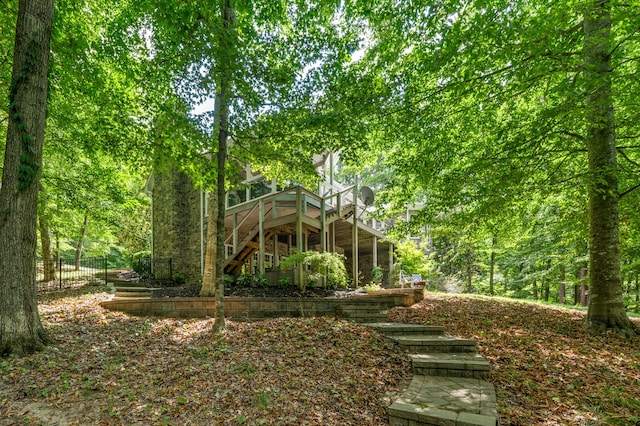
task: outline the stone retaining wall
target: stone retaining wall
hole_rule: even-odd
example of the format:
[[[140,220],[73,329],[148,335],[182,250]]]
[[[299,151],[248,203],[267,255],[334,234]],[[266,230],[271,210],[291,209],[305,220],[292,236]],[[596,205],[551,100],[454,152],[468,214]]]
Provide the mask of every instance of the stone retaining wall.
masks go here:
[[[346,305],[355,305],[360,304],[367,309],[376,309],[380,311],[397,306],[410,306],[423,299],[423,292],[419,289],[394,289],[370,293],[366,295],[340,298],[283,298],[247,297],[224,297],[225,318],[237,321],[253,321],[278,317],[298,317],[331,316],[339,315],[339,307]],[[144,316],[152,316],[194,318],[215,317],[215,298],[209,297],[200,297],[186,298],[176,297],[172,298],[118,298],[100,303],[103,308]]]

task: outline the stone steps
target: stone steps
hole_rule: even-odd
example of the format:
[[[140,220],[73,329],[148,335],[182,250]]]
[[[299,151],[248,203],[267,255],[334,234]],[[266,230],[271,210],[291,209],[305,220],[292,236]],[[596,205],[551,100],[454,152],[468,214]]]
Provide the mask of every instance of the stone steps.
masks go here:
[[[388,337],[415,335],[444,335],[444,326],[425,325],[409,324],[405,324],[382,322],[384,323],[375,323],[368,325]]]
[[[370,325],[409,352],[412,363],[413,377],[409,386],[399,398],[388,408],[389,424],[395,426],[499,426],[495,389],[493,384],[482,379],[490,377],[491,371],[491,364],[476,352],[476,341],[469,339],[463,339],[445,335],[443,327],[434,326],[387,323],[375,323]]]
[[[465,339],[443,335],[424,336],[416,335],[407,335],[403,336],[395,336],[390,338],[397,343],[403,348],[414,354],[445,353],[476,353],[476,342],[471,339]]]
[[[360,303],[356,304],[347,304],[341,305],[336,308],[336,317],[342,319],[349,321],[366,324],[375,323],[379,323],[382,321],[386,321],[388,317],[388,311],[384,305],[373,303]]]
[[[115,289],[115,298],[138,298],[151,297],[151,292],[155,289],[144,287],[122,286],[116,286]]]
[[[390,426],[447,426],[451,425],[460,426],[496,426],[498,422],[495,391],[493,385],[489,382],[477,379],[437,377],[419,375],[415,375],[406,391],[388,408],[389,422]]]
[[[414,354],[410,355],[413,373],[417,375],[423,375],[447,377],[454,377],[484,379],[491,377],[491,365],[485,358],[478,354],[474,353],[441,353],[437,354]]]

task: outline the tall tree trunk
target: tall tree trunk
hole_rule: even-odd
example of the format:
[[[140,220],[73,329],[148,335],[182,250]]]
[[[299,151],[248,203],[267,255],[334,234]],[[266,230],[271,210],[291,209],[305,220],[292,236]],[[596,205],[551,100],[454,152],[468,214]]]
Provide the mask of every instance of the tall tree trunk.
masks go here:
[[[566,291],[566,268],[564,264],[563,263],[560,267],[560,271],[559,294],[559,301],[560,305],[565,303]]]
[[[539,298],[538,291],[537,280],[534,279],[533,284],[533,296],[534,300],[538,300]]]
[[[543,297],[545,302],[549,302],[550,292],[550,281],[548,272],[550,271],[551,267],[551,262],[549,259],[547,262],[547,275],[544,280],[543,283]]]
[[[578,281],[579,282],[574,285],[574,305],[578,305],[581,301],[581,288],[582,290],[585,286],[586,272],[586,267],[581,267],[578,272]]]
[[[83,221],[83,224],[81,228],[80,233],[76,247],[75,254],[75,269],[77,272],[80,268],[81,257],[82,257],[83,242],[86,235],[88,224],[88,215],[85,213]]]
[[[48,282],[56,280],[56,272],[55,263],[52,255],[50,233],[48,222],[44,213],[41,213],[38,217],[40,233],[43,267],[43,281]]]
[[[638,273],[636,273],[635,278],[635,307],[634,311],[637,312],[639,311],[640,307],[638,302],[640,301],[640,283],[638,275]]]
[[[55,248],[55,254],[56,258],[55,259],[56,265],[60,266],[60,239],[58,234],[56,232],[55,241],[56,241]],[[63,271],[59,270],[58,272],[60,273]]]
[[[224,234],[225,202],[225,173],[227,150],[229,102],[234,59],[237,40],[235,34],[236,20],[235,13],[230,0],[223,0],[222,17],[223,30],[220,36],[220,49],[216,58],[219,62],[219,76],[214,108],[214,132],[217,136],[217,178],[215,194],[210,196],[211,206],[215,205],[215,215],[210,213],[208,221],[208,235],[205,259],[205,270],[201,295],[207,296],[216,295],[216,317],[213,328],[216,333],[222,331],[225,325],[224,312],[224,265],[225,257]]]
[[[217,190],[209,192],[209,210],[207,224],[207,236],[204,262],[205,264],[203,279],[203,284],[201,288],[200,295],[204,297],[210,297],[215,296],[216,292],[217,250],[217,219],[218,213]]]
[[[617,174],[614,117],[612,94],[610,53],[611,49],[611,21],[609,0],[592,0],[585,13],[584,26],[584,73],[586,86],[585,113],[587,128],[587,147],[590,179],[589,187],[590,235],[589,257],[590,261],[590,297],[587,319],[587,327],[598,334],[610,328],[618,330],[627,335],[634,333],[634,328],[625,311],[622,296],[618,227],[619,217],[618,206],[619,198]]]
[[[497,243],[497,237],[494,235],[492,238],[492,246],[490,256],[490,266],[489,287],[489,291],[490,295],[494,296],[494,284],[495,264],[496,258],[495,247]]]
[[[49,60],[51,29],[53,17],[53,0],[19,0],[17,26],[16,27],[8,126],[0,198],[0,306],[0,356],[12,353],[19,355],[42,349],[49,340],[47,334],[40,321],[37,306],[36,271],[35,261],[38,194],[43,141],[44,137],[47,100]]]

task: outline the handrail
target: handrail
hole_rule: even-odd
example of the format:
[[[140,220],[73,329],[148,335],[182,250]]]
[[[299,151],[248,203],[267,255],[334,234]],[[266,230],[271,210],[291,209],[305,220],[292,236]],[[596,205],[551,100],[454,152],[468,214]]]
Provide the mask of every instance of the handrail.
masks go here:
[[[248,218],[258,207],[261,202],[266,204],[288,195],[294,195],[298,196],[298,194],[306,196],[316,201],[331,204],[333,199],[337,198],[337,207],[339,211],[343,206],[342,199],[345,195],[349,195],[353,190],[356,185],[352,185],[337,192],[323,197],[301,186],[292,186],[278,192],[265,195],[240,204],[227,209],[226,214],[234,214],[242,212],[246,212],[241,222],[235,226],[239,228],[244,225]],[[229,243],[233,236],[233,232],[224,238],[225,243]],[[357,204],[357,197],[354,202],[353,198],[350,202]],[[344,206],[348,205],[345,202]]]
[[[252,201],[254,201],[254,205],[249,209],[249,211],[244,217],[241,221],[241,222],[236,225],[236,228],[239,229],[251,215],[253,212],[259,205],[258,199],[254,200]],[[225,244],[227,242],[229,238],[233,236],[233,231],[232,234],[224,240]]]
[[[260,201],[267,203],[285,195],[295,194],[297,189],[300,188],[301,192],[317,201],[321,201],[323,198],[317,194],[314,193],[301,186],[293,186],[287,188],[282,191],[265,195],[242,203],[232,207],[226,209],[226,213],[229,214],[244,211],[251,208],[251,203],[256,203]]]

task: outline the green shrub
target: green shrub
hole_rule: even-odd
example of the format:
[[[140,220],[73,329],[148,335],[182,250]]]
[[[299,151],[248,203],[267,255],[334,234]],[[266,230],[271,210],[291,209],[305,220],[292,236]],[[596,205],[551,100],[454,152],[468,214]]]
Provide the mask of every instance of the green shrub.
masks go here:
[[[253,281],[253,276],[248,274],[242,274],[236,278],[236,284],[242,287],[249,287],[252,285]]]
[[[382,270],[380,266],[377,266],[373,268],[372,273],[372,279],[370,285],[375,286],[381,286],[383,282],[383,274]]]
[[[224,283],[225,287],[233,285],[235,282],[235,277],[231,275],[227,274],[224,274]]]
[[[291,282],[289,278],[287,277],[280,277],[278,281],[278,286],[282,288],[285,288],[290,286],[291,284]]]
[[[266,287],[268,283],[267,277],[263,274],[257,274],[259,275],[254,275],[253,278],[252,284],[257,287]]]
[[[292,269],[302,265],[305,276],[301,283],[299,283],[301,289],[305,288],[305,282],[323,282],[323,278],[327,278],[324,280],[325,286],[332,288],[339,288],[346,287],[348,282],[348,278],[344,262],[345,258],[344,255],[335,253],[320,253],[316,251],[309,251],[295,253],[283,259],[280,264],[281,270]]]

